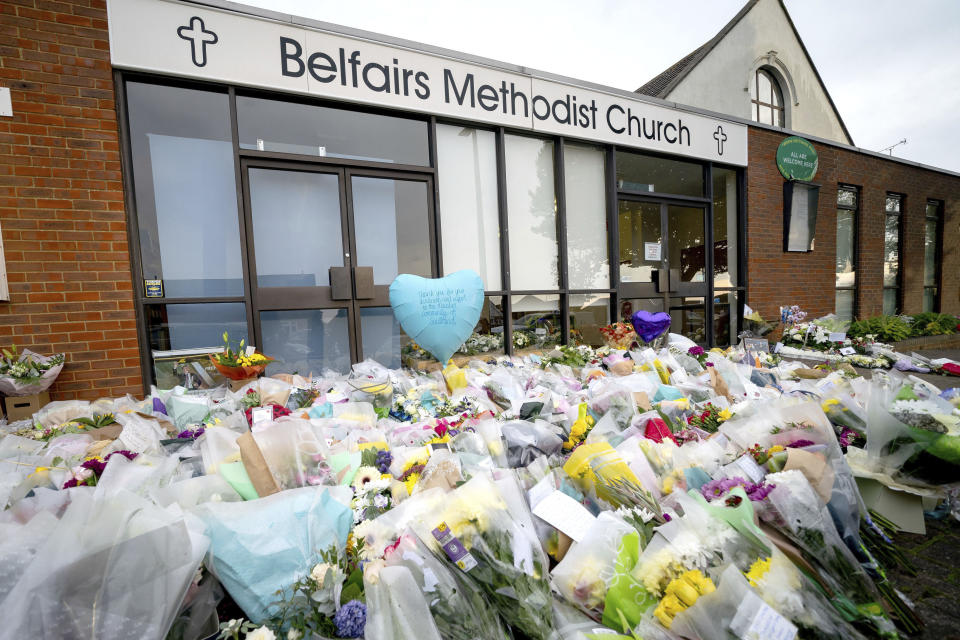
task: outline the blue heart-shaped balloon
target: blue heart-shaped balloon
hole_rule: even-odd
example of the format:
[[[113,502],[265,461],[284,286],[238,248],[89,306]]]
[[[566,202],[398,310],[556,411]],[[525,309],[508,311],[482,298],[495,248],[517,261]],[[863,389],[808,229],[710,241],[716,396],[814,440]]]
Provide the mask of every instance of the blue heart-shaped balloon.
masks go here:
[[[668,329],[671,323],[671,319],[670,315],[664,312],[651,313],[645,310],[638,310],[632,315],[631,320],[636,333],[646,344],[660,336]]]
[[[484,300],[484,289],[481,277],[473,270],[461,270],[441,278],[430,279],[408,274],[400,274],[391,284],[389,292],[390,302],[396,318],[407,335],[442,363],[446,363],[454,353],[472,334],[481,314]]]

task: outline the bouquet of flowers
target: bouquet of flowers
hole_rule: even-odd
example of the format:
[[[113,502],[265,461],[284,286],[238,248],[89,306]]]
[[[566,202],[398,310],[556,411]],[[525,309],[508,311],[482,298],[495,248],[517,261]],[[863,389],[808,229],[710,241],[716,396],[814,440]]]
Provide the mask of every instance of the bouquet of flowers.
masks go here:
[[[211,361],[219,372],[230,380],[243,380],[256,377],[262,374],[268,365],[273,359],[258,352],[248,353],[245,349],[245,341],[241,339],[238,350],[234,351],[230,346],[228,333],[225,331],[222,336],[224,341],[224,348],[221,352],[210,355]]]
[[[606,344],[609,348],[628,350],[633,343],[637,341],[637,336],[633,327],[630,323],[624,322],[616,322],[599,329],[604,338]]]
[[[525,514],[530,527],[524,528],[509,508],[499,488],[488,476],[481,474],[474,477],[450,493],[442,511],[428,520],[421,520],[416,529],[421,540],[436,553],[442,553],[462,572],[466,580],[477,586],[504,621],[533,640],[547,640],[554,630],[546,559],[538,540],[533,536],[529,513]]]
[[[373,561],[366,566],[364,576],[368,601],[371,605],[371,617],[368,621],[367,634],[380,640],[399,640],[416,637],[425,640],[475,640],[481,638],[493,640],[506,640],[507,636],[499,618],[490,614],[481,591],[447,562],[438,558],[412,533],[406,532],[386,548],[383,561]]]
[[[20,396],[38,394],[50,387],[64,366],[64,354],[57,354],[47,357],[25,350],[20,354],[15,347],[10,350],[3,349],[0,359],[0,394],[7,396]]]

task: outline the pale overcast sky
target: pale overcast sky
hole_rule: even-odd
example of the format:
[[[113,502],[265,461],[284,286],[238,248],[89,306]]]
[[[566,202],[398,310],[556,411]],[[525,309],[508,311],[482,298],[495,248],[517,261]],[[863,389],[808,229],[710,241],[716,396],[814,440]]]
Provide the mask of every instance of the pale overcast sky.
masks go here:
[[[450,0],[337,0],[240,0],[248,4],[443,47],[628,90],[636,88],[715,35],[742,7],[745,0],[494,0],[467,3]],[[960,7],[959,0],[786,0],[786,5],[857,146],[877,151],[906,137],[908,143],[895,148],[893,155],[960,172]]]

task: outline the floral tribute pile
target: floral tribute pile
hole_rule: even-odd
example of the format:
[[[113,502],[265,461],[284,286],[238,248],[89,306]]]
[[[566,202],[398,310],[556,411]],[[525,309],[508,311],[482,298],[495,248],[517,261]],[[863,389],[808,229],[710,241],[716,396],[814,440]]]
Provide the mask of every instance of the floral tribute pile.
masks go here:
[[[27,421],[5,425],[0,432],[0,616],[10,637],[65,638],[276,639],[339,638],[455,640],[564,639],[895,638],[917,632],[923,623],[885,575],[896,555],[884,524],[866,510],[853,474],[940,489],[960,479],[960,391],[940,389],[896,369],[865,379],[848,368],[811,369],[785,360],[769,364],[737,348],[709,351],[673,334],[662,350],[577,347],[426,372],[387,369],[369,360],[340,376],[260,378],[237,390],[153,389],[149,397],[52,402]],[[220,624],[218,606],[234,614]]]

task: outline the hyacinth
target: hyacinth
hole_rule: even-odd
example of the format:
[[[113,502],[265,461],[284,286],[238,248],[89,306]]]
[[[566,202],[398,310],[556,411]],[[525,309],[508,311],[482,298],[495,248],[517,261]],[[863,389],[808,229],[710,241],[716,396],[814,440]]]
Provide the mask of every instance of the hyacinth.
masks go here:
[[[366,607],[360,600],[350,600],[335,613],[334,620],[337,630],[337,636],[343,638],[363,638],[366,619]]]
[[[392,455],[389,451],[379,450],[376,455],[375,466],[381,474],[389,473],[389,468],[392,463]]]
[[[736,477],[732,478],[725,478],[713,480],[704,484],[699,491],[709,502],[724,496],[734,488],[739,486],[743,488],[751,501],[759,502],[765,499],[770,492],[774,489],[776,485],[765,483],[755,484],[748,481],[741,477]]]

